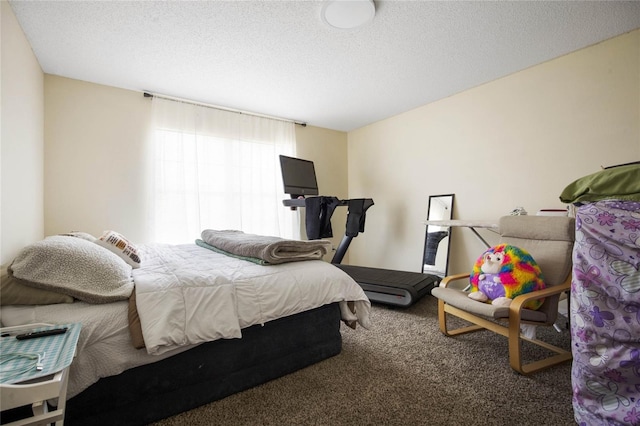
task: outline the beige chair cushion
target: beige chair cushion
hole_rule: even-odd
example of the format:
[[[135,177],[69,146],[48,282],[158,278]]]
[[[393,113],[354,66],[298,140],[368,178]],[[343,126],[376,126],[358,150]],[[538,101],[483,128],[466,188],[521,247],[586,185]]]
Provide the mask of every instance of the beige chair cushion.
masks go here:
[[[574,230],[575,219],[570,217],[558,216],[528,216],[504,216],[499,219],[499,232],[502,238],[516,237],[521,239],[542,240],[564,241],[572,243],[574,241],[575,229]]]
[[[575,219],[568,217],[540,216],[506,216],[499,219],[499,226],[501,237],[500,242],[510,244],[527,250],[537,262],[542,271],[547,287],[563,283],[571,271],[572,263],[572,253],[575,230]]]
[[[488,303],[479,302],[469,298],[467,292],[456,289],[436,287],[432,291],[432,295],[442,300],[446,303],[468,312],[490,318],[497,319],[509,317],[509,307],[497,307]],[[524,309],[523,308],[521,318],[526,321],[545,322],[547,317],[545,311]]]
[[[0,305],[40,305],[64,303],[74,303],[73,297],[60,293],[38,288],[32,287],[28,281],[20,280],[9,273],[8,268],[3,267],[0,276]]]
[[[529,252],[540,267],[547,287],[553,286],[563,283],[571,271],[572,261],[572,252],[575,230],[575,219],[569,217],[547,216],[506,216],[499,219],[500,243],[507,243],[521,248]],[[468,298],[468,292],[452,288],[443,288],[437,287],[432,290],[432,295],[451,305],[471,313],[494,319],[508,318],[509,307],[495,307],[488,303],[479,302]],[[544,304],[537,311],[523,309],[521,316],[522,320],[549,323],[553,323],[557,316],[557,307],[559,296],[546,297]]]

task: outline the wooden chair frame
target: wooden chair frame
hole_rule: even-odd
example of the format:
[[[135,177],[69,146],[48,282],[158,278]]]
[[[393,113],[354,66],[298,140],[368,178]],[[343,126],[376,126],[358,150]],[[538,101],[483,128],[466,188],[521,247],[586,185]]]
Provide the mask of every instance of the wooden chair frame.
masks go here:
[[[520,328],[520,324],[544,325],[551,326],[552,324],[541,323],[522,320],[521,315],[525,303],[532,299],[537,299],[554,295],[559,295],[570,290],[571,282],[571,273],[563,283],[537,291],[532,292],[515,297],[509,307],[509,317],[501,321],[509,321],[506,326],[450,305],[440,298],[438,302],[438,313],[440,330],[447,336],[453,336],[486,329],[502,335],[508,338],[509,348],[509,358],[510,366],[520,374],[527,375],[556,365],[572,359],[572,354],[570,350],[566,350],[536,339],[530,339],[522,335]],[[546,358],[526,364],[522,364],[521,353],[521,345],[522,339],[552,351],[556,354]],[[472,323],[473,325],[450,330],[447,326],[447,313]],[[447,276],[441,282],[440,287],[447,287],[452,282],[470,277],[469,273]]]

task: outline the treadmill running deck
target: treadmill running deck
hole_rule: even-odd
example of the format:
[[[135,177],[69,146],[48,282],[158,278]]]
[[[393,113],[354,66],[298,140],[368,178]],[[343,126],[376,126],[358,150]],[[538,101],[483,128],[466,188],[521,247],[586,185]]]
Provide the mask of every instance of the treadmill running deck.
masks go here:
[[[440,283],[441,278],[436,275],[413,272],[374,268],[350,265],[335,264],[333,265],[341,269],[353,278],[363,289],[371,301],[376,302],[407,307],[411,305],[425,295],[430,293],[431,289]]]

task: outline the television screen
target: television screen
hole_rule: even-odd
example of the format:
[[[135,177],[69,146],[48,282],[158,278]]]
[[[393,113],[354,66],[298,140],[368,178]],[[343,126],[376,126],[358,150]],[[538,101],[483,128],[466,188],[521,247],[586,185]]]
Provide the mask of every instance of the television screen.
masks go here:
[[[319,195],[314,165],[312,161],[280,155],[280,162],[285,193],[290,194],[293,199],[299,196],[314,195]]]

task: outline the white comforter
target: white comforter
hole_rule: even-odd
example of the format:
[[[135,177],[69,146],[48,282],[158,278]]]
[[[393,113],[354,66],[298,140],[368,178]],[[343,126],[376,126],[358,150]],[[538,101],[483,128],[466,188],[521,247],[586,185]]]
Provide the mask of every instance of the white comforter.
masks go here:
[[[341,302],[343,320],[350,321],[356,320],[365,328],[369,327],[370,302],[359,285],[344,272],[330,264],[319,260],[264,266],[226,256],[195,245],[149,245],[142,248],[142,266],[133,271],[137,306],[146,347],[149,354],[160,354],[184,345],[191,345],[223,338],[240,338],[242,328],[301,312],[334,302]],[[355,302],[355,313],[351,312],[346,305],[347,300]]]

